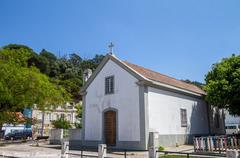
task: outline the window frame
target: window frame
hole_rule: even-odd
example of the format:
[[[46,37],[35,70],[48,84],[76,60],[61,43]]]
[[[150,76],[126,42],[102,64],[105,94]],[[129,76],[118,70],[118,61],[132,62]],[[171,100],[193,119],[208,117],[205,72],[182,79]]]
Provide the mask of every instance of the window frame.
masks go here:
[[[187,109],[183,108],[180,108],[180,115],[181,127],[187,127],[188,126],[187,113]],[[184,113],[183,112],[185,112],[185,116]]]
[[[220,128],[220,115],[218,110],[215,114],[215,128],[218,129]]]
[[[109,76],[105,77],[105,81],[104,85],[105,87],[104,86],[105,91],[105,95],[109,95],[114,94],[115,90],[115,79],[114,75]],[[111,85],[108,81],[107,83],[107,80],[111,79],[112,79],[112,84],[113,88],[112,86],[112,91],[111,92],[111,87],[108,87],[108,90],[107,88],[107,84],[110,84],[108,86],[111,86]]]
[[[63,113],[60,114],[60,119],[65,119],[65,114]]]

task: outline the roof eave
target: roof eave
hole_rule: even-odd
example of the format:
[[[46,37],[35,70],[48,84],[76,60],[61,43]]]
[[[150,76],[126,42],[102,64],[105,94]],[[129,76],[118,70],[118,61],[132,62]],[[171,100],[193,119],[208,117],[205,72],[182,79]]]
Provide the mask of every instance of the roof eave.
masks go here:
[[[151,80],[147,80],[149,81],[145,81],[145,85],[156,88],[160,89],[165,88],[165,89],[169,89],[175,92],[178,92],[186,94],[193,96],[199,97],[201,98],[205,96],[205,94],[199,93],[198,93],[191,91],[181,88],[170,85],[164,83],[158,82]]]
[[[159,88],[164,88],[172,90],[176,92],[182,92],[182,93],[198,97],[202,98],[205,94],[202,94],[194,92],[181,88],[170,85],[152,80],[149,79],[142,75],[126,64],[116,57],[110,54],[107,54],[105,57],[94,72],[93,73],[85,84],[82,88],[80,92],[80,95],[86,95],[86,90],[91,83],[97,75],[102,69],[105,65],[110,59],[124,69],[135,77],[140,81],[142,81],[145,85],[154,87]]]

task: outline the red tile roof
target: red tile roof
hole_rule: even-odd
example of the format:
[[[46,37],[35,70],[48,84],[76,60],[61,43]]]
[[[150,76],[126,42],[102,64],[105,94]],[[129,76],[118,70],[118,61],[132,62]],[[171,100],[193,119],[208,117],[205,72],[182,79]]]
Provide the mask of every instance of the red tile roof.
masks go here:
[[[200,94],[204,95],[206,93],[203,90],[196,86],[195,85],[186,83],[182,81],[176,79],[159,73],[142,67],[134,64],[132,64],[126,61],[122,62],[124,63],[131,68],[143,76],[151,80],[155,81],[169,85],[186,90]]]

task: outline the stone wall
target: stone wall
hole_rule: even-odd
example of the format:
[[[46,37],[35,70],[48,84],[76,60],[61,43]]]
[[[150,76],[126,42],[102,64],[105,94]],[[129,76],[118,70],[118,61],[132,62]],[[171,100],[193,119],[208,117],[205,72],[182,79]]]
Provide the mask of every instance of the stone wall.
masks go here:
[[[69,145],[70,149],[80,149],[82,145],[82,129],[69,129]]]
[[[49,140],[50,144],[56,145],[60,145],[63,138],[63,129],[51,129],[50,131]]]

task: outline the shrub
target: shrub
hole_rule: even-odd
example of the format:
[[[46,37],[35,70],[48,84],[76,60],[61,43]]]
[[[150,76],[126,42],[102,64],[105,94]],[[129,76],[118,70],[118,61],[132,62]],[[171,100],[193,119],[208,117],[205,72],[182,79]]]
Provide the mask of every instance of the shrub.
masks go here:
[[[78,122],[75,122],[74,124],[76,128],[82,129],[80,128],[82,128],[82,124]]]
[[[59,129],[67,129],[72,128],[72,127],[71,123],[67,120],[60,118],[60,119],[53,121],[52,122],[52,126],[53,124],[54,128]]]
[[[159,146],[158,150],[160,151],[164,151],[165,150],[163,146]]]

